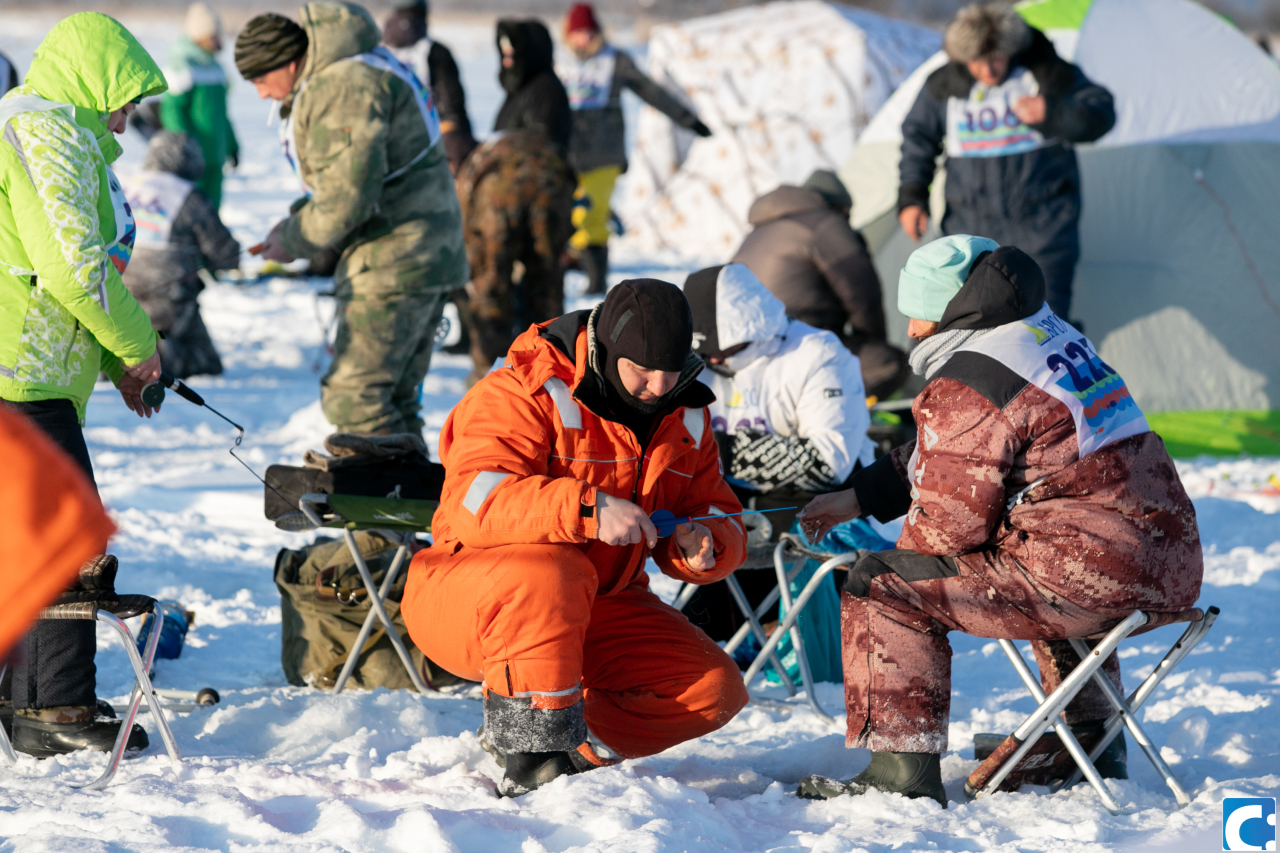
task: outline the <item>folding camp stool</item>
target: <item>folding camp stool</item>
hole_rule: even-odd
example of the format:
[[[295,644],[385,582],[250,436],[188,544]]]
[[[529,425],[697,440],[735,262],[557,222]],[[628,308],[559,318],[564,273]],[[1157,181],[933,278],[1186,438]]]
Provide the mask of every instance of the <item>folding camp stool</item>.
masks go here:
[[[981,798],[997,790],[1051,725],[1077,766],[1075,772],[1052,790],[1060,790],[1086,777],[1110,812],[1118,815],[1122,810],[1109,792],[1093,764],[1123,728],[1127,729],[1172,791],[1180,807],[1192,802],[1138,721],[1135,714],[1157,687],[1207,634],[1220,612],[1216,606],[1203,611],[1197,608],[1175,613],[1148,613],[1136,611],[1104,635],[1092,650],[1082,638],[1068,640],[1082,661],[1047,698],[1038,681],[1013,643],[1005,638],[998,642],[1039,707],[970,775],[964,787],[969,797]],[[1160,663],[1127,699],[1121,696],[1101,668],[1105,660],[1128,637],[1166,624],[1191,623]],[[1087,755],[1061,715],[1067,706],[1091,680],[1098,685],[1115,710],[1104,726],[1101,739]]]
[[[825,578],[834,570],[853,563],[865,552],[855,551],[843,554],[834,554],[815,550],[794,534],[784,533],[772,551],[772,565],[777,577],[777,584],[758,607],[752,608],[735,575],[737,571],[765,569],[769,566],[754,552],[768,549],[752,549],[744,565],[724,579],[736,604],[746,621],[723,647],[731,655],[751,632],[762,647],[744,676],[744,681],[749,688],[766,663],[771,663],[791,697],[797,693],[796,686],[777,656],[776,649],[784,636],[790,634],[808,704],[819,717],[834,725],[835,720],[823,710],[817,699],[810,667],[797,621]],[[808,559],[823,561],[799,595],[793,599],[789,585],[800,573]],[[760,620],[780,599],[786,615],[767,636]],[[697,590],[696,585],[687,584],[680,591],[673,605],[681,610]],[[753,701],[764,704],[768,701],[752,696]],[[790,568],[786,565],[789,555],[793,558]]]
[[[160,629],[151,631],[143,653],[139,654],[135,638],[123,620],[146,613],[156,614],[156,600],[140,595],[122,595],[103,602],[82,602],[54,605],[43,609],[38,617],[43,620],[84,620],[101,622],[110,625],[121,638],[135,674],[135,681],[129,702],[121,719],[121,726],[106,767],[101,776],[87,784],[70,786],[87,790],[101,790],[107,786],[115,774],[122,759],[141,701],[145,696],[153,718],[157,724],[175,771],[179,771],[182,765],[181,756],[149,677],[161,633]],[[0,727],[0,751],[11,765],[16,764],[17,756],[8,738]],[[0,664],[0,680],[4,675],[6,667]]]
[[[438,505],[435,501],[401,499],[393,495],[383,498],[349,495],[310,493],[299,498],[299,508],[315,527],[341,528],[345,542],[351,554],[369,599],[370,609],[332,690],[335,694],[340,693],[355,667],[377,618],[382,624],[418,693],[427,694],[429,690],[386,611],[384,602],[408,556],[415,534],[430,532],[432,518]],[[399,539],[399,547],[380,587],[376,587],[366,562],[354,538],[354,531],[374,529],[389,533]]]

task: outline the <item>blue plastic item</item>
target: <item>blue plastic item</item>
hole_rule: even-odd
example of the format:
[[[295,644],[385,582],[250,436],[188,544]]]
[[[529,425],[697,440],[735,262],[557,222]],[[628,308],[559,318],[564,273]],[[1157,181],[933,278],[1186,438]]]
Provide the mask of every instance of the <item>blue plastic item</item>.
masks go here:
[[[728,518],[757,513],[777,512],[796,509],[799,507],[784,507],[764,510],[748,510],[740,513],[710,515],[697,517],[676,516],[670,510],[664,509],[655,510],[650,517],[650,521],[654,524],[660,538],[664,538],[673,534],[678,525],[693,521],[710,520],[720,518]]]
[[[158,602],[156,604],[156,611],[162,617],[161,633],[156,652],[156,658],[175,659],[180,656],[189,625],[185,609],[175,602]],[[143,653],[155,620],[152,614],[147,614],[136,640],[139,652]]]
[[[841,629],[840,602],[833,576],[828,574],[797,620],[814,682],[842,682]],[[836,525],[820,542],[812,546],[817,550],[834,554],[847,553],[857,549],[880,551],[892,549],[894,544],[880,536],[863,519],[856,519]],[[794,683],[800,680],[799,666],[789,633],[783,637],[776,650],[779,659]],[[821,563],[808,559],[804,568],[789,584],[792,598],[798,597]],[[769,682],[780,683],[781,679],[771,664],[766,664],[764,672]],[[794,534],[804,535],[797,520],[790,531]],[[779,603],[779,620],[785,616],[785,609]]]

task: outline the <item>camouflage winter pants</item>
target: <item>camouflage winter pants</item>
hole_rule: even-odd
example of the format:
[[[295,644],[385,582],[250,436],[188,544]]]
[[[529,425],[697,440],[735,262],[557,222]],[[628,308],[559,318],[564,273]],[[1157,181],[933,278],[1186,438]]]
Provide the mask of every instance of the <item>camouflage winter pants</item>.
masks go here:
[[[1080,661],[1063,637],[1084,637],[1112,627],[1119,621],[1114,615],[1099,615],[1060,599],[1052,604],[1024,579],[1028,594],[1015,603],[953,560],[904,550],[893,550],[865,556],[851,570],[842,595],[842,638],[847,718],[847,746],[881,751],[942,753],[946,752],[951,690],[951,648],[946,634],[953,630],[980,637],[1031,640],[1045,693],[1054,690]],[[1067,708],[1066,717],[1070,724],[1106,719],[1112,708],[1099,688],[1090,683]],[[1121,688],[1119,662],[1113,653],[1102,667],[1117,688]]]
[[[470,157],[459,176],[459,196],[464,208],[464,238],[472,275],[467,291],[469,297],[465,312],[476,379],[484,375],[496,359],[504,357],[514,338],[531,324],[551,319],[563,313],[563,270],[559,260],[574,229],[571,219],[575,182],[573,174],[551,147],[513,135],[492,146],[486,145]]]
[[[405,432],[419,433],[424,424],[420,417],[419,386],[429,369],[436,332],[448,293],[441,291],[417,295],[375,296],[357,293],[338,300],[335,351],[329,370],[321,380],[321,405],[327,418],[339,432],[387,434]]]

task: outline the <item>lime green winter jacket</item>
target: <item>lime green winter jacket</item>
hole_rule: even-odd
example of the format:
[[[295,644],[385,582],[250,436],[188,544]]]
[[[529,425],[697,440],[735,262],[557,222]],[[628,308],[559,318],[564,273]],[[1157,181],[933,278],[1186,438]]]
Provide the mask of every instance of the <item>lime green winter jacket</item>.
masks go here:
[[[22,109],[0,124],[0,399],[14,401],[73,400],[81,418],[100,369],[117,382],[124,366],[140,363],[155,353],[156,338],[147,314],[124,287],[117,267],[129,254],[116,249],[117,219],[109,188],[108,166],[122,151],[107,126],[108,114],[135,99],[164,92],[167,83],[157,65],[124,26],[103,14],[87,12],[70,16],[56,25],[37,49],[24,84],[0,99],[0,116],[21,103]]]

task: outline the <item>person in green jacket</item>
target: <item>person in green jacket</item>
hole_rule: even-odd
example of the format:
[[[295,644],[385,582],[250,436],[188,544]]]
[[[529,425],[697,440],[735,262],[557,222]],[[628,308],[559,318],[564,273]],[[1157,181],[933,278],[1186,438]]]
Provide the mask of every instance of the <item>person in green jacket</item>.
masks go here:
[[[122,188],[108,165],[122,153],[114,135],[125,131],[128,115],[141,98],[163,92],[167,86],[159,67],[124,27],[106,15],[84,11],[58,22],[37,49],[24,83],[0,99],[0,404],[25,415],[65,450],[93,477],[82,429],[86,405],[100,370],[109,375],[131,410],[149,417],[152,411],[141,400],[142,387],[160,376],[156,336],[147,315],[121,282],[136,231]],[[42,757],[87,748],[109,751],[121,722],[99,717],[95,689],[95,633],[93,621],[40,621],[29,634],[12,679],[12,739],[17,750]],[[113,595],[115,557],[99,557],[82,570],[80,579],[94,578],[98,595]],[[136,726],[128,740],[130,750],[146,748],[146,732]],[[70,600],[90,600],[92,593],[73,587]]]
[[[311,2],[300,10],[301,25],[271,12],[251,20],[236,39],[235,62],[242,75],[256,86],[261,97],[281,101],[281,144],[308,193],[269,234],[261,257],[286,262],[336,246],[342,253],[334,274],[338,321],[333,362],[321,382],[321,404],[327,418],[341,432],[384,434],[421,431],[420,385],[429,368],[436,332],[448,293],[465,285],[469,275],[461,227],[461,212],[441,138],[440,123],[423,84],[380,43],[380,32],[367,10],[353,3]]]
[[[164,129],[185,134],[198,141],[207,166],[196,186],[213,202],[215,209],[220,205],[224,163],[238,166],[238,144],[227,110],[228,79],[224,70],[215,57],[222,48],[222,24],[216,13],[204,3],[198,2],[188,7],[184,35],[173,47],[165,73],[170,88],[160,103],[160,117]]]

